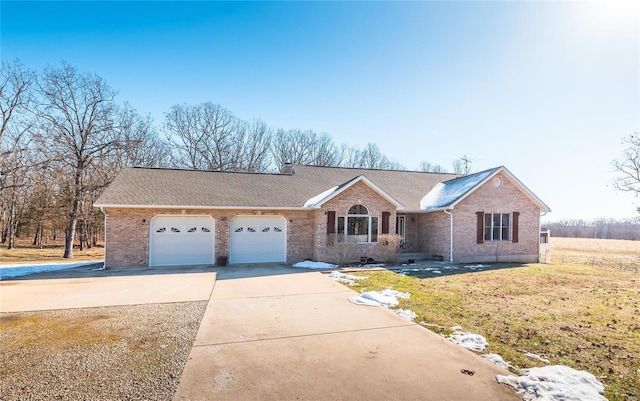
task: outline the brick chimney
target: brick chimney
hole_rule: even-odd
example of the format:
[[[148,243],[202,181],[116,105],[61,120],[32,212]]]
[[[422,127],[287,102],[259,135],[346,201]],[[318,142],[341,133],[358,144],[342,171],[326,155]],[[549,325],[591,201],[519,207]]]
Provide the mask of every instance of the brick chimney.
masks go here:
[[[294,175],[295,173],[294,167],[293,167],[292,163],[285,163],[282,167],[280,171],[280,174],[287,175]]]

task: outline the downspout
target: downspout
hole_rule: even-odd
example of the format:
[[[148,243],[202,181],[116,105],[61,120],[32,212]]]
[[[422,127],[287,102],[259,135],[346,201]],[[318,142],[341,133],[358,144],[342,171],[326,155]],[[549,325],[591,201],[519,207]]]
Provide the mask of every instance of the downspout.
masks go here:
[[[104,228],[103,226],[104,234],[104,243],[103,247],[104,251],[104,260],[102,268],[99,270],[106,270],[106,265],[107,245],[107,224],[106,213],[103,206],[101,206],[100,209],[104,216],[104,224],[103,222]]]
[[[538,257],[537,259],[539,264],[541,263],[540,250],[540,242],[541,224],[541,218],[545,216],[548,213],[546,212],[541,212],[540,214],[539,223],[538,236],[537,240],[538,244]]]
[[[442,210],[450,216],[450,251],[449,262],[453,263],[453,214],[446,209]]]

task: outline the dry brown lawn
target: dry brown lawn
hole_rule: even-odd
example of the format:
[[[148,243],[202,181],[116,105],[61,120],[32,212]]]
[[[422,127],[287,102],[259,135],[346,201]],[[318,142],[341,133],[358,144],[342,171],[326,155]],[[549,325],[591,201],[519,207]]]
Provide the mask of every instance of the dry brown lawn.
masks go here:
[[[78,261],[96,261],[104,259],[104,247],[100,246],[80,251],[76,248],[73,255],[73,259],[65,259],[62,257],[64,253],[64,247],[60,246],[54,247],[48,247],[41,249],[30,246],[20,246],[10,250],[5,247],[0,247],[0,264],[16,264],[33,262],[44,263],[54,263]]]
[[[401,300],[398,307],[414,311],[418,316],[415,321],[443,326],[429,329],[446,334],[450,333],[449,327],[459,325],[465,330],[483,335],[491,345],[484,353],[498,353],[518,369],[544,365],[543,363],[527,357],[524,352],[531,352],[549,360],[551,364],[560,364],[591,372],[606,385],[605,396],[611,401],[640,401],[640,271],[637,264],[639,242],[555,238],[553,242],[552,265],[530,264],[517,267],[423,279],[404,276],[390,272],[365,272],[357,274],[369,277],[359,283],[358,290],[380,290],[388,287],[413,294],[409,299]]]

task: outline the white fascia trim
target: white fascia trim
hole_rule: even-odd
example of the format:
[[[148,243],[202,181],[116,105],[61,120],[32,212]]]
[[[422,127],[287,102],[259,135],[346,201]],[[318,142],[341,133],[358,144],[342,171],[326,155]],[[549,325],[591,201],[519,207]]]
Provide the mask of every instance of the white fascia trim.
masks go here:
[[[404,210],[404,207],[397,201],[392,197],[363,175],[361,175],[354,179],[350,182],[339,189],[333,192],[328,196],[319,202],[314,205],[316,209],[320,207],[325,203],[354,185],[359,182],[363,182],[364,183],[384,198],[395,206],[396,206],[396,210]]]
[[[548,206],[531,191],[505,167],[503,165],[495,171],[462,196],[452,203],[444,208],[434,209],[429,211],[434,211],[448,209],[453,209],[459,203],[467,197],[477,189],[489,181],[501,172],[505,173],[517,186],[519,186],[526,196],[530,198],[533,202],[538,204],[544,212],[550,212],[551,210]]]
[[[153,209],[204,209],[233,210],[308,210],[319,209],[319,207],[265,207],[229,206],[206,206],[184,205],[133,205],[111,204],[95,204],[92,206],[102,208],[122,208]]]

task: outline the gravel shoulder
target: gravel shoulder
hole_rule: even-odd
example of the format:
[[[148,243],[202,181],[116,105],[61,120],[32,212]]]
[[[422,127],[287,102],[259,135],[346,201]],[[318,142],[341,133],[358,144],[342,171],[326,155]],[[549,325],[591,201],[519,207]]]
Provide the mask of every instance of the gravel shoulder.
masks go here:
[[[207,304],[207,301],[187,302],[13,313],[0,314],[0,400],[171,400],[175,391]]]

